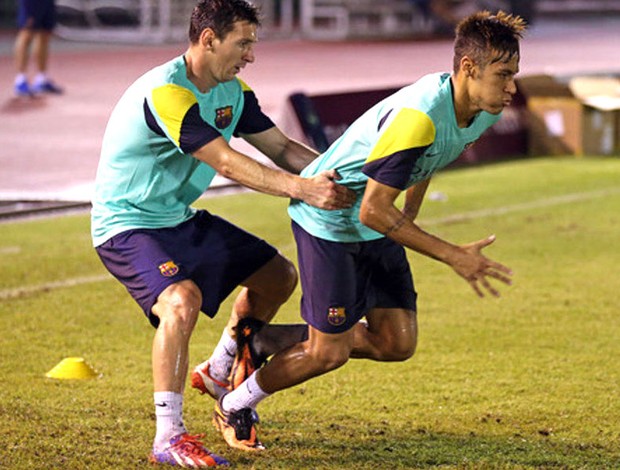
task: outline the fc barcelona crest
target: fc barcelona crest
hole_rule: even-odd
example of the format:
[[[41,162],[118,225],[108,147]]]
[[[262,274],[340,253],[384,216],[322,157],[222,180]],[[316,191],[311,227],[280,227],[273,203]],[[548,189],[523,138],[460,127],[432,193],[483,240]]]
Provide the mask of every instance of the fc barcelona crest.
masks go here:
[[[327,319],[330,324],[334,326],[339,326],[343,324],[346,319],[346,315],[344,307],[330,307],[328,311]]]
[[[179,269],[177,265],[172,261],[168,261],[168,262],[163,263],[158,266],[159,269],[161,274],[166,277],[171,277],[175,275],[179,272]]]
[[[228,127],[231,123],[233,118],[233,106],[227,106],[220,108],[216,109],[215,124],[218,129],[224,129]]]

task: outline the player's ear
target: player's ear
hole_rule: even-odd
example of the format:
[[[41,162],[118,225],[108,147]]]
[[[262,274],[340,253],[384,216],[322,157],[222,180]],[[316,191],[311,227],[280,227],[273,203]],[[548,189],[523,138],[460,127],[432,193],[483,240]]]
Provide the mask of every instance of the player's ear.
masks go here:
[[[214,41],[216,39],[216,35],[212,28],[206,28],[201,32],[200,39],[200,44],[204,47],[209,50],[212,50]]]
[[[468,56],[466,55],[461,58],[460,63],[460,70],[464,77],[473,78],[475,74],[476,63]]]

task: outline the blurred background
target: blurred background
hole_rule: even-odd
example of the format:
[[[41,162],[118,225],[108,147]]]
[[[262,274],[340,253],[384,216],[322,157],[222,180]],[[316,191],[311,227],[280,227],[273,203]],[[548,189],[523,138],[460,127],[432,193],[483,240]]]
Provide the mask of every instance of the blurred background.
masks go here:
[[[371,0],[254,0],[264,13],[263,33],[266,37],[323,39],[370,38],[420,37],[439,34],[451,35],[454,23],[471,12],[483,9],[494,11],[501,9],[522,16],[532,23],[538,19],[557,15],[594,16],[620,13],[620,1],[615,0]],[[187,18],[193,6],[194,0],[57,0],[59,23],[57,32],[60,37],[79,40],[112,41],[170,41],[185,39]],[[0,27],[7,29],[14,27],[17,5],[15,0],[0,0]]]

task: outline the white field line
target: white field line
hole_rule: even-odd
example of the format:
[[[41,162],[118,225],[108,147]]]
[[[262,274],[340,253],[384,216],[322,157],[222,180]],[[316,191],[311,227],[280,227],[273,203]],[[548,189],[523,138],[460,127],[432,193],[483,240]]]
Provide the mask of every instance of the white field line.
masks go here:
[[[105,281],[114,279],[111,275],[105,274],[104,275],[88,276],[81,277],[46,283],[42,284],[11,289],[0,290],[0,301],[20,297],[25,295],[48,291],[52,290]]]
[[[588,200],[620,194],[620,187],[614,187],[588,192],[571,193],[564,195],[540,199],[526,203],[505,206],[461,213],[439,218],[420,220],[421,225],[438,225],[471,220],[540,208],[549,207]],[[0,301],[19,297],[25,295],[52,290],[111,280],[113,276],[107,275],[87,276],[19,288],[0,290]]]
[[[618,187],[608,188],[595,191],[574,193],[540,199],[524,203],[461,213],[438,218],[423,219],[418,222],[422,225],[437,225],[460,222],[483,218],[491,216],[495,216],[541,208],[549,207],[616,195],[620,194],[620,186]]]

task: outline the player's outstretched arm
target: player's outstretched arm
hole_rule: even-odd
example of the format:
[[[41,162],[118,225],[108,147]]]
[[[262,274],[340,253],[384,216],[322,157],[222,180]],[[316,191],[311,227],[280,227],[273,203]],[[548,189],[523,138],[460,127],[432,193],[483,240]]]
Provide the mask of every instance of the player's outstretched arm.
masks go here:
[[[401,191],[370,179],[367,184],[360,212],[360,219],[364,224],[389,237],[408,248],[449,265],[462,277],[467,281],[479,296],[483,296],[485,291],[495,296],[500,294],[489,282],[489,278],[494,278],[507,284],[511,283],[510,277],[512,273],[508,267],[489,259],[482,255],[481,250],[493,242],[495,238],[491,237],[462,246],[455,245],[426,232],[414,223],[406,211],[402,213],[394,204]]]
[[[311,178],[303,178],[299,176],[263,165],[249,157],[236,151],[230,147],[224,138],[218,137],[194,152],[195,157],[210,165],[223,176],[254,190],[271,195],[299,199],[319,208],[330,210],[349,207],[354,203],[354,195],[351,191],[335,182],[336,174],[323,173]]]

